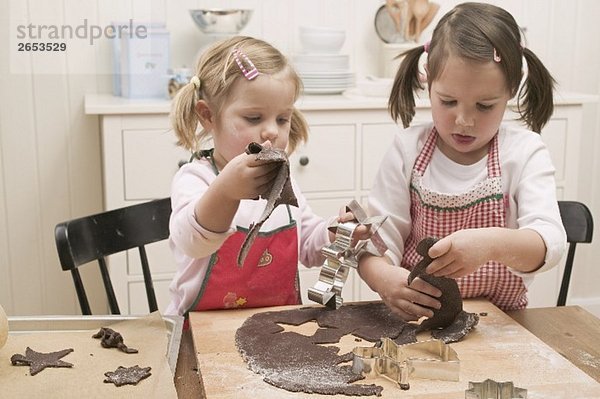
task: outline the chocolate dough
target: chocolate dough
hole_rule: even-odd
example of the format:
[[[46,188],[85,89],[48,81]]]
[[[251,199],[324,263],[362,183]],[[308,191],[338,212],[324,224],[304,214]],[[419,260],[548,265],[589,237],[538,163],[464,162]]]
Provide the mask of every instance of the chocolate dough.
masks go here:
[[[48,367],[57,368],[72,368],[74,364],[60,360],[61,358],[74,351],[72,348],[61,350],[56,352],[46,353],[38,352],[28,347],[26,349],[25,355],[19,354],[14,354],[11,358],[11,362],[13,366],[29,365],[30,369],[30,375],[33,376]]]
[[[457,284],[455,280],[450,278],[433,276],[426,273],[425,269],[433,260],[428,254],[429,249],[438,241],[434,238],[425,238],[418,243],[416,250],[419,255],[423,256],[423,259],[417,263],[409,275],[408,280],[409,284],[418,277],[441,290],[442,296],[438,298],[441,304],[441,309],[431,309],[434,314],[431,318],[425,320],[419,327],[419,331],[428,330],[450,326],[463,310],[462,305],[462,298]]]
[[[372,384],[351,384],[365,378],[361,375],[353,373],[351,365],[339,365],[352,360],[352,353],[338,354],[339,348],[319,344],[337,343],[345,335],[352,334],[370,342],[375,342],[384,337],[392,338],[398,345],[416,342],[417,325],[405,322],[395,315],[381,302],[345,305],[336,310],[323,307],[312,307],[281,311],[258,313],[248,318],[236,332],[235,342],[238,349],[252,371],[262,375],[265,382],[288,391],[334,395],[339,394],[354,396],[380,396],[383,387]],[[313,336],[307,336],[293,332],[285,332],[279,323],[297,326],[315,320],[320,327]],[[463,337],[465,334],[454,334],[453,338]]]
[[[121,334],[118,332],[109,328],[101,327],[97,333],[92,336],[94,338],[101,339],[101,343],[102,347],[107,348],[117,348],[122,351],[129,354],[138,353],[137,349],[127,347],[124,343],[124,340]]]
[[[271,214],[276,207],[281,204],[287,204],[298,207],[298,204],[290,180],[289,163],[287,155],[284,150],[270,148],[266,148],[257,143],[253,142],[246,147],[246,154],[256,154],[256,160],[261,164],[276,163],[280,164],[279,170],[272,187],[270,191],[267,195],[267,203],[260,220],[250,226],[250,230],[246,237],[238,254],[237,262],[238,266],[242,267],[245,259],[262,225]]]
[[[109,371],[103,374],[107,377],[104,381],[106,383],[112,383],[118,387],[125,385],[136,385],[142,380],[147,378],[152,375],[150,374],[151,367],[140,368],[139,365],[137,365],[130,367],[126,367],[120,366],[114,371]]]

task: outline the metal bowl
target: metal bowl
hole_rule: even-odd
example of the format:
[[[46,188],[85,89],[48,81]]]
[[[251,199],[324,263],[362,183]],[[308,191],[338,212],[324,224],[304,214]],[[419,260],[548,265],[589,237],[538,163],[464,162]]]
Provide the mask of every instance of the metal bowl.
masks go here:
[[[247,24],[254,11],[250,9],[195,9],[189,11],[192,18],[201,31],[206,34],[238,34]]]

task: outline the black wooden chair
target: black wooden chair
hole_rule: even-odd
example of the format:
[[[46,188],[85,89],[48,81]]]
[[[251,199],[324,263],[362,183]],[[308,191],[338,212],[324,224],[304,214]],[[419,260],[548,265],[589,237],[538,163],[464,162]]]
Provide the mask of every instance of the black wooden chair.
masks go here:
[[[158,309],[155,293],[145,248],[147,244],[167,239],[169,235],[169,220],[171,212],[171,205],[170,198],[164,198],[75,219],[58,224],[55,228],[55,240],[62,269],[71,272],[81,309],[83,315],[92,315],[84,286],[79,272],[78,267],[93,261],[98,261],[111,313],[121,314],[111,281],[107,266],[106,257],[113,254],[131,249],[138,248],[139,252],[150,313]]]
[[[557,306],[565,306],[569,285],[574,259],[575,251],[577,243],[591,243],[593,234],[593,218],[591,213],[587,206],[580,202],[572,201],[558,201],[559,208],[562,220],[567,236],[567,241],[569,244],[568,252],[562,279],[559,295],[557,302]]]

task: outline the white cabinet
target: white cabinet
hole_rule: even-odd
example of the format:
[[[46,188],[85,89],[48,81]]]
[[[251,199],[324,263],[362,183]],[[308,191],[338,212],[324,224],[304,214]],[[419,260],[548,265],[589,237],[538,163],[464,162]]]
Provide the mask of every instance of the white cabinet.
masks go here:
[[[314,211],[324,217],[336,215],[340,208],[354,199],[364,204],[381,159],[391,142],[397,128],[390,118],[386,99],[352,98],[341,96],[307,96],[299,101],[299,105],[310,125],[309,141],[290,156],[291,172],[297,180]],[[105,209],[112,209],[143,201],[169,196],[171,179],[178,167],[179,162],[188,160],[190,154],[175,145],[176,139],[170,130],[168,116],[170,105],[169,101],[151,100],[132,100],[106,95],[86,95],[86,114],[99,115],[102,129]],[[576,199],[578,187],[578,153],[581,145],[582,107],[587,97],[576,95],[564,95],[558,98],[553,117],[541,135],[549,148],[555,164],[559,198]],[[135,260],[129,267],[128,257],[136,255],[132,252],[126,257],[111,258],[111,273],[118,299],[125,313],[144,313],[146,309],[142,275]],[[175,271],[175,266],[165,241],[150,245],[153,274],[160,309],[164,309],[168,301],[168,285]],[[538,276],[530,290],[530,306],[550,306],[555,302],[559,286],[560,268]],[[377,299],[376,295],[361,281],[356,272],[351,271],[343,292],[345,301]],[[317,281],[319,268],[308,269],[301,266],[300,271],[302,293],[305,303],[309,303],[305,291]],[[430,117],[428,100],[418,100],[415,121],[427,121]],[[506,120],[514,119],[515,115],[508,111]]]

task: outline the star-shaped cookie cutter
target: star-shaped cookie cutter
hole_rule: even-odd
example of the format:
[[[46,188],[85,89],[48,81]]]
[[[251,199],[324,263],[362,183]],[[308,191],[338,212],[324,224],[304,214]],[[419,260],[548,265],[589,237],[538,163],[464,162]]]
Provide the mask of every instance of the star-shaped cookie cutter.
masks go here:
[[[339,223],[335,221],[329,226],[329,230],[336,233],[335,239],[333,243],[322,248],[321,253],[327,258],[319,273],[319,279],[314,286],[308,289],[308,299],[333,309],[337,309],[343,305],[342,290],[348,276],[350,268],[356,269],[358,265],[358,260],[363,254],[368,253],[382,257],[387,247],[377,232],[379,228],[387,218],[387,216],[368,217],[366,213],[356,200],[352,200],[345,208],[354,214],[355,221]],[[372,233],[368,240],[361,240],[352,245],[354,231],[361,225],[367,226]]]
[[[527,398],[527,390],[522,388],[515,387],[512,381],[504,382],[497,382],[491,379],[487,379],[481,382],[473,382],[469,381],[469,388],[465,392],[465,399],[516,399]]]
[[[399,345],[389,338],[382,338],[375,347],[354,347],[353,352],[353,362],[352,366],[353,372],[367,377],[384,377],[398,384],[400,388],[404,390],[409,389],[409,377],[450,381],[459,381],[460,362],[457,354],[451,347],[440,340],[430,340],[407,344]]]

